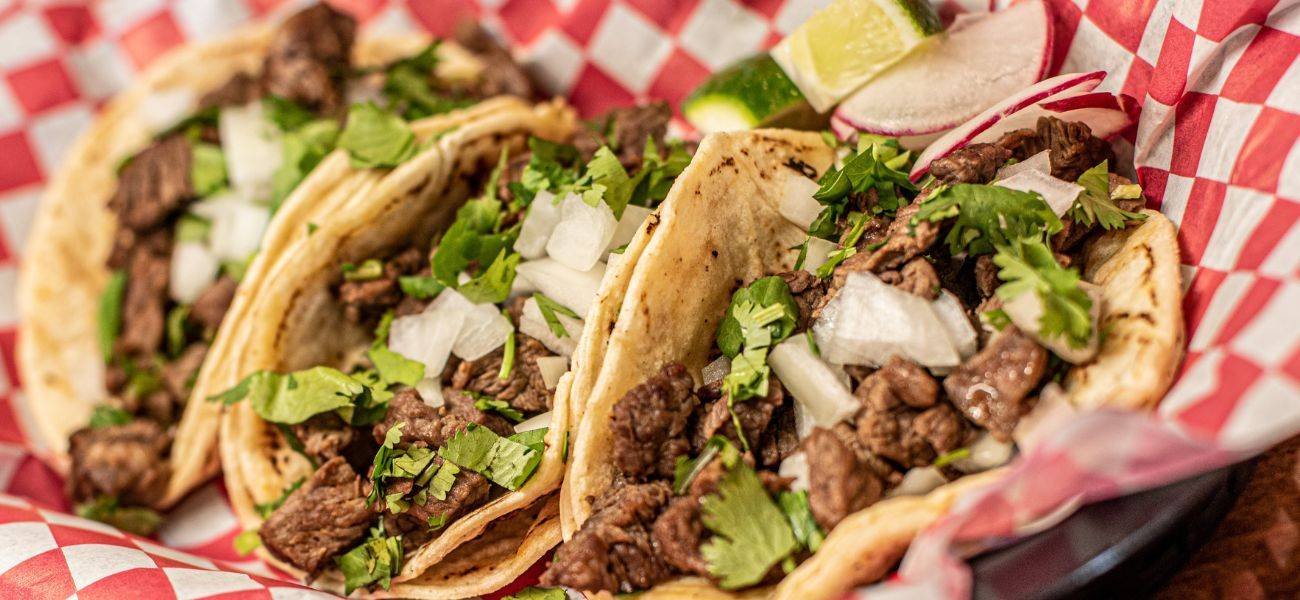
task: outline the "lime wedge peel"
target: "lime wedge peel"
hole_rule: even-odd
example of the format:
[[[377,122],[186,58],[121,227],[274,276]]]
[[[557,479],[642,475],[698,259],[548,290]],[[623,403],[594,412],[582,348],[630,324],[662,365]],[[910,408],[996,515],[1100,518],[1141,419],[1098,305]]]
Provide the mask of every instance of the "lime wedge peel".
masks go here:
[[[682,103],[683,114],[694,127],[703,133],[743,130],[770,124],[795,111],[809,109],[799,90],[768,54],[762,54],[742,61],[714,75],[694,90]]]
[[[813,15],[772,49],[771,55],[803,93],[813,108],[819,112],[826,111],[874,76],[909,53],[941,28],[937,15],[926,0],[836,0]]]

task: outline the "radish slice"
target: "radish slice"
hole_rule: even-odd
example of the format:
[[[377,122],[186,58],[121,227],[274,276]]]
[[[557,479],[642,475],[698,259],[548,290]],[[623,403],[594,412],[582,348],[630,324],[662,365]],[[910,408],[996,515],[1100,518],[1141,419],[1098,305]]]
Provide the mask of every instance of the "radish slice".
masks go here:
[[[886,495],[890,497],[897,496],[908,496],[923,495],[947,483],[947,481],[936,467],[930,466],[928,467],[916,467],[907,471],[899,485],[889,491]]]
[[[553,411],[547,411],[523,421],[515,425],[514,429],[516,433],[521,433],[538,429],[549,428],[551,425],[553,415]]]
[[[549,191],[544,190],[537,193],[521,225],[519,235],[514,245],[514,249],[525,259],[537,259],[544,256],[547,244],[556,225],[560,219],[560,211],[559,204],[555,196]]]
[[[172,253],[170,264],[169,293],[171,298],[181,304],[191,304],[216,279],[220,264],[219,259],[205,246],[199,242],[183,242],[176,245]]]
[[[474,361],[503,346],[514,329],[508,319],[492,304],[477,304],[465,311],[465,321],[452,349],[453,354],[465,361]],[[439,295],[451,293],[459,295],[455,290],[447,289]]]
[[[827,261],[830,253],[836,250],[839,247],[834,243],[824,239],[815,237],[809,237],[807,251],[802,268],[807,271],[814,272]]]
[[[927,367],[956,367],[962,360],[930,302],[883,282],[872,273],[854,272],[849,274],[842,289],[823,309],[813,328],[817,343],[825,359],[837,364],[880,366],[896,355],[901,355]]]
[[[809,464],[808,465],[806,454],[802,452],[798,452],[790,455],[781,462],[778,468],[778,476],[791,479],[790,490],[795,492],[808,490],[810,477]]]
[[[731,362],[729,358],[724,355],[719,357],[704,367],[702,374],[703,384],[707,386],[713,383],[721,380],[730,372]]]
[[[588,271],[575,270],[551,258],[547,258],[521,263],[517,268],[517,272],[535,285],[540,292],[580,315],[585,315],[597,296],[600,284],[607,267],[602,263],[598,263]]]
[[[560,217],[545,247],[547,255],[568,267],[580,271],[590,270],[605,253],[618,222],[606,202],[599,202],[594,206],[588,205],[578,194],[568,194],[560,204]]]
[[[583,329],[583,321],[558,313],[554,313],[567,335],[558,337],[551,329],[540,310],[535,298],[530,298],[524,303],[519,325],[520,332],[536,339],[544,345],[548,350],[564,357],[570,357],[576,348],[577,340]]]
[[[781,215],[804,230],[808,230],[811,225],[824,208],[813,196],[819,188],[818,183],[807,177],[790,171],[785,178],[782,195],[779,201],[778,209]]]
[[[1022,171],[1005,179],[994,182],[997,186],[1024,192],[1032,192],[1040,195],[1058,217],[1064,215],[1073,205],[1078,196],[1085,189],[1080,185],[1059,179],[1041,171],[1031,169]]]
[[[835,369],[813,354],[805,337],[798,335],[787,339],[771,349],[768,362],[785,387],[794,397],[814,426],[829,428],[852,417],[860,409],[862,404],[841,381]]]
[[[931,162],[969,144],[995,140],[1007,131],[1032,126],[1041,112],[1026,116],[1024,109],[1065,97],[1082,95],[1092,91],[1107,76],[1103,70],[1087,73],[1064,74],[1042,81],[1011,95],[950,131],[932,144],[918,157],[911,173],[912,180],[918,180],[927,173]]]
[[[895,137],[931,134],[952,129],[1015,92],[1033,84],[1046,73],[1050,62],[1052,41],[1052,15],[1042,0],[1016,2],[1006,9],[963,19],[945,35],[926,45],[871,80],[843,102],[835,112],[837,120],[859,131]]]
[[[938,131],[933,133],[911,136],[901,136],[896,138],[904,149],[919,152],[943,135],[944,131]],[[852,142],[856,140],[858,132],[853,126],[844,121],[832,115],[830,122],[831,129],[838,139],[847,142]]]
[[[568,370],[568,358],[561,356],[549,356],[547,357],[538,357],[535,361],[547,390],[554,390],[560,379]]]
[[[1050,159],[1050,151],[1045,150],[1028,158],[1023,161],[1002,167],[996,174],[994,183],[996,184],[1001,180],[1009,178],[1019,173],[1030,170],[1050,174],[1051,170]]]

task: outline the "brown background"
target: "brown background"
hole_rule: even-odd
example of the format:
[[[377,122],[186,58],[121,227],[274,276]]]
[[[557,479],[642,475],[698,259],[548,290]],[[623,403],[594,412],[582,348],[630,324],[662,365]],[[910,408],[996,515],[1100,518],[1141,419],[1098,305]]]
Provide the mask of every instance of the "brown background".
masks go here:
[[[1300,598],[1300,435],[1264,454],[1233,508],[1219,525],[1211,538],[1157,596],[1161,600],[1215,598],[1250,600],[1260,598]]]

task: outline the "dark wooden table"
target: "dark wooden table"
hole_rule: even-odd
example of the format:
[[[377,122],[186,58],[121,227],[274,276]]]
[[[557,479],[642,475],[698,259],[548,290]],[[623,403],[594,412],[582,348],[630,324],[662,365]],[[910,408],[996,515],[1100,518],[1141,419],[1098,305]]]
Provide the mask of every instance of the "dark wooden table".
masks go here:
[[[1195,553],[1190,561],[1157,595],[1160,600],[1215,599],[1251,600],[1269,598],[1300,598],[1300,435],[1267,453],[1262,457],[1248,483],[1232,509],[1216,529],[1210,540]]]

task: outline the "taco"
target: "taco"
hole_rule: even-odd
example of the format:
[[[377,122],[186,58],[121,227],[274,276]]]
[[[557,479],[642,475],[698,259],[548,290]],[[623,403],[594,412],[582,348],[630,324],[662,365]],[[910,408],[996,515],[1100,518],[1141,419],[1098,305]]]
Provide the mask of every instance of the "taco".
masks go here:
[[[565,539],[541,582],[597,595],[646,591],[645,597],[728,597],[833,598],[889,574],[918,532],[944,515],[956,501],[1001,476],[1003,464],[1032,441],[1046,415],[1107,408],[1146,410],[1159,403],[1181,358],[1183,327],[1175,227],[1158,212],[1141,209],[1141,189],[1113,172],[1111,148],[1082,125],[1045,118],[1033,129],[1014,131],[994,143],[971,145],[933,163],[931,177],[914,185],[907,177],[911,157],[895,141],[870,135],[848,148],[813,133],[771,130],[708,136],[662,206],[657,226],[641,252],[595,377],[579,366],[569,396],[586,411],[575,436],[561,510]],[[1074,192],[1074,202],[1047,204],[1063,187]]]
[[[240,311],[235,292],[240,281],[251,288],[261,271],[253,255],[270,255],[320,215],[322,202],[357,168],[384,167],[393,154],[414,149],[375,146],[379,125],[440,115],[500,94],[535,95],[522,70],[480,32],[469,27],[461,37],[469,46],[433,42],[423,36],[357,36],[355,20],[323,4],[298,11],[276,27],[260,26],[172,52],[141,76],[140,82],[110,102],[52,179],[34,227],[22,271],[20,359],[36,439],[57,469],[69,477],[69,494],[84,515],[113,519],[118,506],[166,508],[216,471],[216,408],[201,402],[189,402],[191,386],[227,313]],[[417,132],[453,126],[458,117],[443,115],[416,126]],[[481,113],[501,107],[491,102]]]
[[[559,541],[558,499],[573,408],[568,401],[571,368],[599,360],[622,292],[658,205],[691,157],[684,144],[663,140],[670,114],[666,104],[620,109],[587,127],[577,127],[569,110],[558,104],[494,113],[461,124],[392,172],[333,207],[330,219],[278,255],[232,336],[231,352],[222,355],[221,382],[201,379],[197,388],[228,406],[221,426],[221,451],[228,491],[242,523],[274,563],[324,589],[403,597],[464,597],[491,592],[512,581]]]

